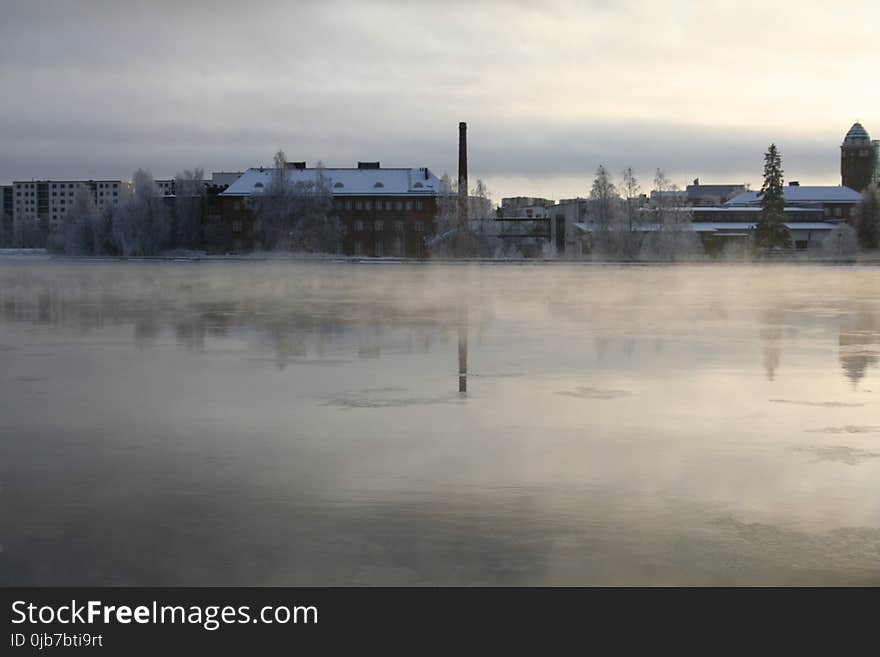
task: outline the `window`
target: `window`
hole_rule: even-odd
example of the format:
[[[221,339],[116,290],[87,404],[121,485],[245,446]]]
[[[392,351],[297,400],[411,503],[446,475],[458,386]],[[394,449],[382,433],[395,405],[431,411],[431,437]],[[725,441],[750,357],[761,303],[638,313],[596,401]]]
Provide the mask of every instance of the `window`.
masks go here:
[[[834,216],[837,217],[841,217],[841,208],[839,207],[835,208],[834,209]]]
[[[424,187],[422,183],[421,182],[417,182],[412,186],[415,188],[422,188]]]
[[[242,221],[238,220],[236,220],[232,222],[232,232],[237,233],[238,233],[242,232],[243,224],[242,226]]]
[[[384,254],[384,244],[382,240],[377,240],[375,243],[375,247],[374,249],[376,257],[382,257]]]
[[[406,211],[410,211],[413,209],[413,205],[412,201],[408,201],[410,200],[406,201],[405,206]]]
[[[339,182],[335,182],[333,186],[335,188],[340,188],[340,189],[344,187],[343,183]]]
[[[350,211],[352,208],[352,203],[350,200],[346,200],[348,201],[345,201],[345,209]]]
[[[398,200],[398,201],[395,202],[395,210],[400,211],[403,209],[403,206],[402,202]]]
[[[240,202],[237,201],[233,203],[233,210],[235,211],[239,211],[241,206]]]
[[[394,230],[399,233],[404,231],[404,222],[399,220],[394,222]]]
[[[381,182],[377,182],[374,184],[374,188],[384,188],[384,184]]]
[[[354,242],[354,254],[357,255],[362,255],[363,253],[363,246],[362,242],[358,240]]]
[[[355,202],[355,209],[359,211],[362,210],[363,210],[363,202],[360,200],[359,200]]]
[[[422,220],[416,220],[414,223],[414,231],[420,233],[424,231],[424,225]]]
[[[365,208],[368,211],[372,210],[372,201],[368,200],[364,202]]]
[[[387,211],[391,211],[392,209],[392,202],[389,200],[385,202],[385,210]]]
[[[360,232],[362,232],[364,228],[364,222],[360,220],[358,220],[354,222],[354,227],[355,231]]]
[[[377,231],[383,231],[384,229],[384,224],[382,220],[378,220],[374,221],[374,230]]]

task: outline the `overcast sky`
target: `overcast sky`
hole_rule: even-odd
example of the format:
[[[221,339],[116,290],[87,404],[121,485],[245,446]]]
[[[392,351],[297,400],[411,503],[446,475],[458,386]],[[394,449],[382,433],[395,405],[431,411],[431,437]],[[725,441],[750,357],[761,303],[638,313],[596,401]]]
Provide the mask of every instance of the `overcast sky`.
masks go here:
[[[15,179],[126,177],[143,166],[160,178],[197,165],[214,172],[271,163],[272,153],[282,147],[290,159],[347,167],[359,160],[380,160],[384,166],[428,166],[439,173],[456,171],[458,121],[468,121],[471,180],[483,177],[496,200],[508,195],[571,196],[587,194],[596,166],[602,162],[614,173],[631,164],[647,189],[657,166],[682,186],[698,175],[703,182],[748,182],[759,186],[763,151],[771,140],[780,146],[787,177],[804,183],[839,184],[839,145],[850,124],[859,119],[874,138],[880,138],[880,10],[875,2],[664,1],[492,2],[347,1],[243,1],[0,0],[0,183]]]

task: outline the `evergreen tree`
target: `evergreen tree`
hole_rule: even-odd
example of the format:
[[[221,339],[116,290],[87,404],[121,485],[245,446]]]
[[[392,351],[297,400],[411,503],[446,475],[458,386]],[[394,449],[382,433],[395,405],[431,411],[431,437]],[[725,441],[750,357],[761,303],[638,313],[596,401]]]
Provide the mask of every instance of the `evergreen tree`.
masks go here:
[[[860,215],[857,224],[858,237],[860,246],[867,249],[877,249],[880,245],[880,190],[877,185],[871,185],[864,191],[860,211]]]
[[[764,178],[762,187],[759,194],[761,202],[761,211],[754,237],[754,244],[756,251],[768,251],[775,248],[791,248],[792,244],[790,234],[784,223],[784,214],[785,202],[783,186],[783,173],[781,161],[776,145],[772,143],[764,156]]]

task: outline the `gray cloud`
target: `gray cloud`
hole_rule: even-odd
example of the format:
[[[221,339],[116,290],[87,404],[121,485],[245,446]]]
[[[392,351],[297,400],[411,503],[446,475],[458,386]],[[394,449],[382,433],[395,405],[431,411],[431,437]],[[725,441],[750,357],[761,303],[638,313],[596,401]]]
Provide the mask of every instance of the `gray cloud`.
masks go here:
[[[293,3],[265,0],[257,5],[221,1],[188,3],[30,2],[6,2],[0,33],[0,80],[9,92],[0,106],[0,182],[15,178],[125,176],[141,165],[164,177],[197,163],[210,170],[242,168],[268,162],[278,146],[292,158],[343,166],[365,158],[393,165],[427,165],[440,172],[455,170],[457,121],[469,121],[472,174],[489,180],[498,195],[539,193],[582,194],[598,163],[615,171],[631,164],[646,182],[659,166],[681,184],[698,175],[706,180],[758,181],[763,151],[771,140],[781,145],[789,178],[837,183],[837,144],[853,119],[880,126],[875,92],[841,73],[869,60],[856,35],[845,44],[799,50],[801,41],[834,18],[806,9],[796,25],[789,16],[770,31],[767,21],[784,15],[754,4],[760,20],[748,21],[722,4],[660,10],[651,2],[566,2],[406,3],[397,1]],[[838,84],[828,103],[804,103],[805,84]],[[790,58],[784,74],[763,60],[784,55]]]

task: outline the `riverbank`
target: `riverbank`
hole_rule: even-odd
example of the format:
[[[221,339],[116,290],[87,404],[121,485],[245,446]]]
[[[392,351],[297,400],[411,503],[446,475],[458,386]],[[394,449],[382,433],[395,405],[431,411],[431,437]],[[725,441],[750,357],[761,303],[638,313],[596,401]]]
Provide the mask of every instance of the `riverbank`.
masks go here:
[[[563,265],[582,264],[605,265],[734,264],[814,264],[837,265],[880,265],[880,250],[850,255],[828,256],[806,253],[797,253],[780,257],[735,259],[731,258],[716,258],[684,259],[676,261],[644,259],[633,260],[588,258],[573,259],[553,258],[433,258],[420,259],[397,257],[373,257],[263,252],[240,254],[209,254],[201,252],[168,254],[151,256],[74,256],[51,254],[44,249],[0,249],[0,259],[38,259],[58,261],[134,261],[157,262],[246,262],[291,261],[336,262],[366,264],[429,264],[458,263],[540,265]]]

